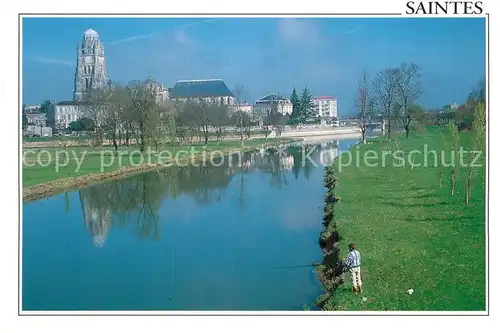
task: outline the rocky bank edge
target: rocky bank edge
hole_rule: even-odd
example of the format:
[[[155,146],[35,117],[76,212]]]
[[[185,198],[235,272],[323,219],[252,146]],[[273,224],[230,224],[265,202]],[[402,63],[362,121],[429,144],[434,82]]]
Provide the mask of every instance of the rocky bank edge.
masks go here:
[[[343,269],[341,259],[339,244],[341,237],[337,229],[337,226],[334,218],[335,206],[341,199],[335,195],[335,190],[338,180],[334,175],[334,171],[332,167],[325,167],[324,185],[327,190],[325,197],[323,221],[324,229],[321,233],[319,239],[319,245],[323,252],[324,257],[322,264],[316,266],[317,277],[322,284],[325,292],[316,299],[316,306],[323,310],[333,310],[334,300],[334,292],[343,282]]]

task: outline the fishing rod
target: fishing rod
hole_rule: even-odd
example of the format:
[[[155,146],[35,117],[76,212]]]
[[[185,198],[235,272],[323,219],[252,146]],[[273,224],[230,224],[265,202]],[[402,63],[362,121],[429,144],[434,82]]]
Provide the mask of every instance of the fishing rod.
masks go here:
[[[278,270],[289,269],[298,268],[311,267],[315,267],[321,264],[315,263],[311,263],[313,264],[302,265],[286,266],[280,267],[276,267],[268,269],[269,270]]]

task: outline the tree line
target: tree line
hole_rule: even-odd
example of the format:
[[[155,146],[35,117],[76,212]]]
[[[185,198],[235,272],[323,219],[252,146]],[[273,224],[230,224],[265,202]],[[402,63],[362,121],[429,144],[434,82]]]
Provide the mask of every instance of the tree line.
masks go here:
[[[159,100],[158,90],[160,85],[152,76],[143,81],[138,80],[129,82],[126,86],[117,85],[105,90],[93,91],[90,97],[83,102],[88,105],[85,116],[77,121],[70,124],[70,130],[89,130],[95,145],[102,145],[105,139],[109,141],[117,151],[120,145],[129,145],[134,142],[142,153],[150,146],[158,150],[160,146],[190,143],[196,141],[207,144],[209,140],[214,137],[218,143],[224,140],[227,135],[238,133],[243,144],[244,138],[251,138],[252,129],[259,124],[249,113],[242,110],[237,106],[232,106],[222,103],[218,98],[206,99],[188,99],[183,101],[169,100]],[[270,124],[274,125],[275,121],[271,120]]]
[[[366,141],[366,132],[368,125],[374,121],[384,120],[387,127],[387,135],[390,140],[393,127],[397,121],[404,130],[406,137],[408,137],[414,121],[419,120],[425,112],[423,108],[416,103],[422,92],[421,83],[421,67],[414,63],[402,63],[399,67],[387,68],[380,70],[375,76],[371,82],[368,77],[368,73],[364,70],[359,80],[354,103],[363,140]]]
[[[484,172],[484,169],[477,166],[478,162],[475,157],[483,164],[486,160],[485,154],[486,150],[486,128],[487,124],[486,103],[486,88],[485,81],[483,78],[477,87],[469,94],[466,102],[461,109],[454,112],[447,125],[447,131],[442,136],[441,143],[444,149],[449,149],[453,158],[450,169],[450,193],[453,197],[456,192],[457,180],[462,172],[465,185],[464,197],[466,206],[470,204],[473,188],[479,172]],[[470,132],[470,139],[465,141],[465,147],[462,146],[465,140],[461,140],[459,131],[466,131]],[[466,159],[463,164],[459,162],[460,152],[465,149],[468,152],[465,157]],[[446,170],[441,170],[439,187],[442,187],[444,172]],[[481,156],[477,155],[481,151]]]
[[[448,105],[440,109],[426,110],[416,102],[422,93],[421,67],[414,63],[403,63],[398,67],[385,68],[376,73],[373,79],[369,80],[367,71],[363,71],[359,79],[354,103],[359,124],[364,142],[366,138],[366,132],[368,125],[374,121],[385,121],[387,139],[391,139],[394,126],[403,129],[407,138],[412,130],[417,130],[428,125],[447,125],[452,122],[461,130],[465,129],[472,130],[477,103],[485,103],[486,88],[484,77],[469,95],[465,103],[454,108]]]
[[[88,106],[85,116],[75,122],[70,123],[69,128],[75,131],[84,130],[89,131],[95,145],[102,145],[106,139],[114,146],[116,151],[120,145],[129,145],[134,142],[142,153],[150,146],[158,150],[160,146],[190,143],[196,141],[206,144],[213,137],[218,143],[224,140],[228,135],[238,135],[242,145],[245,139],[249,139],[253,133],[264,134],[266,138],[273,130],[280,137],[285,125],[289,123],[289,117],[283,113],[280,104],[280,98],[276,96],[269,101],[269,108],[258,118],[241,108],[246,95],[243,85],[237,85],[234,89],[235,105],[224,104],[217,98],[206,99],[168,100],[159,100],[158,88],[161,86],[152,76],[143,81],[132,81],[124,86],[115,84],[112,88],[94,91],[84,102]]]
[[[469,94],[464,104],[453,108],[449,106],[440,110],[427,111],[421,106],[416,103],[422,92],[421,77],[421,69],[416,63],[403,63],[399,67],[383,69],[377,73],[371,83],[365,70],[359,80],[354,104],[357,111],[357,118],[364,142],[366,138],[366,129],[371,122],[384,120],[386,124],[386,134],[389,140],[391,139],[391,130],[394,125],[399,125],[405,132],[407,139],[411,130],[430,125],[446,126],[442,132],[441,148],[450,151],[453,158],[450,168],[441,167],[439,178],[439,187],[443,187],[443,178],[448,168],[450,183],[450,192],[452,196],[456,193],[457,180],[462,172],[465,185],[465,203],[469,206],[475,181],[481,169],[477,166],[476,153],[482,152],[480,160],[484,161],[484,154],[486,146],[486,86],[484,77],[479,83]],[[464,148],[468,152],[465,163],[459,162],[461,152]],[[462,140],[459,131],[468,131],[470,140]]]

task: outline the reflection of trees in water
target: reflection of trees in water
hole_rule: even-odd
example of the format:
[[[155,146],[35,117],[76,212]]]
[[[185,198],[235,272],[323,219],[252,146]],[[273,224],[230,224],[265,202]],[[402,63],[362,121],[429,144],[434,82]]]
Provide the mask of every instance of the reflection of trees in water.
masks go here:
[[[64,193],[65,203],[65,213],[68,214],[71,208],[70,204],[69,193],[67,192]]]
[[[236,171],[226,165],[218,167],[214,166],[203,166],[201,165],[197,167],[192,167],[180,168],[178,184],[182,192],[191,195],[199,204],[207,204],[214,201],[220,201],[224,191],[227,187]]]
[[[240,168],[239,180],[239,184],[240,190],[239,188],[238,204],[241,212],[245,209],[245,202],[247,199],[246,186],[246,182],[248,178],[248,172],[252,165],[252,161],[254,153],[249,152],[245,152],[241,154],[241,161],[238,161],[238,165]]]
[[[104,244],[111,225],[124,225],[133,224],[135,231],[141,238],[156,239],[160,236],[159,223],[159,210],[164,200],[174,199],[183,194],[189,195],[200,204],[205,204],[221,199],[226,189],[233,178],[238,172],[239,192],[237,203],[240,209],[244,209],[247,199],[246,188],[247,174],[252,171],[260,171],[270,175],[270,185],[280,189],[288,183],[288,172],[293,171],[296,179],[302,170],[305,177],[308,178],[313,167],[311,160],[305,159],[307,152],[313,146],[292,146],[281,150],[273,149],[257,152],[248,152],[234,155],[226,159],[221,166],[206,165],[185,167],[171,167],[126,178],[107,182],[97,186],[81,189],[79,192],[85,224],[89,229],[96,245],[100,246]],[[317,149],[310,155],[313,161],[318,159],[321,150]]]
[[[329,142],[315,143],[313,142],[305,144],[293,144],[288,147],[288,152],[293,156],[294,162],[292,168],[292,172],[297,180],[301,172],[302,172],[305,178],[309,179],[313,171],[316,166],[322,167],[331,162],[338,154],[338,140],[333,142]]]
[[[127,178],[106,182],[100,185],[81,189],[79,192],[85,224],[90,230],[96,245],[102,246],[112,223],[119,225],[133,224],[139,237],[157,239],[159,235],[159,210],[163,201],[169,198],[175,199],[179,194],[185,193],[191,195],[199,204],[205,204],[215,200],[220,200],[224,188],[226,188],[234,174],[234,170],[228,167],[170,167],[165,169],[146,173]]]

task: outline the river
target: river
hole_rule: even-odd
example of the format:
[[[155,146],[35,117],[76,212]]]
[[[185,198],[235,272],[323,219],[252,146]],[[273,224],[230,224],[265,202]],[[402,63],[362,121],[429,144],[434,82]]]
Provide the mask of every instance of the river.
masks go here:
[[[323,259],[317,240],[322,229],[322,214],[324,194],[322,161],[326,161],[355,143],[355,139],[327,142],[312,142],[304,146],[289,146],[281,152],[271,149],[258,151],[226,159],[221,166],[172,167],[108,182],[24,204],[22,232],[22,310],[301,310],[306,305],[310,306],[323,291],[311,267],[289,268],[282,267],[308,264]]]

